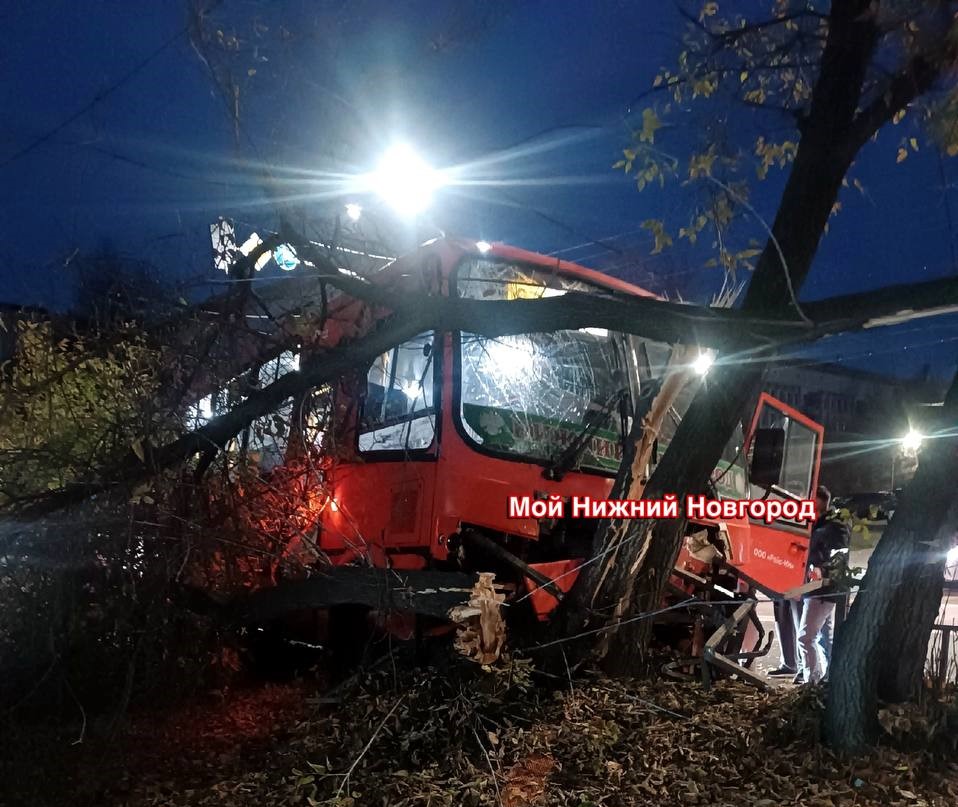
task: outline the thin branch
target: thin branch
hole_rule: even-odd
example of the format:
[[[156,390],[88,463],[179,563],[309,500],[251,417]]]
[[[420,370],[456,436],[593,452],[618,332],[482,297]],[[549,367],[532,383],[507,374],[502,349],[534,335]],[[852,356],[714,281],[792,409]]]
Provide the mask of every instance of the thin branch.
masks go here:
[[[930,58],[922,54],[915,56],[888,84],[885,90],[857,115],[852,125],[850,140],[850,147],[855,153],[885,124],[894,118],[899,111],[903,110],[915,99],[929,91],[947,66],[955,61],[956,54],[954,45],[948,41],[936,55]]]
[[[489,768],[496,795],[497,801],[500,806],[503,804],[500,790],[497,779],[497,775],[488,752],[483,744],[474,725],[472,729],[477,742],[485,757]]]
[[[772,242],[777,253],[785,279],[791,304],[802,321],[810,326],[814,323],[806,316],[799,304],[786,257],[778,239],[771,228],[765,220],[748,201],[734,191],[727,185],[709,174],[707,178],[721,188],[752,214],[763,228]]]
[[[397,701],[380,723],[360,753],[343,776],[343,780],[336,792],[336,798],[338,799],[343,790],[347,785],[351,775],[371,746],[388,721],[404,701],[408,697],[409,693],[404,693]]]

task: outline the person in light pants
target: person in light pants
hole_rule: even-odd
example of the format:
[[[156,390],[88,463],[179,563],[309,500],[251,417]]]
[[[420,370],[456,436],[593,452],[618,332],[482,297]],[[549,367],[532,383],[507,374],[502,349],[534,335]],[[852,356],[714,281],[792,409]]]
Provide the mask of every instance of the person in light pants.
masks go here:
[[[798,645],[801,681],[805,683],[818,684],[827,674],[829,654],[823,644],[830,645],[830,635],[824,643],[818,640],[827,622],[833,624],[837,598],[842,595],[828,594],[827,569],[832,553],[848,549],[849,529],[834,511],[828,511],[831,496],[826,487],[820,486],[816,493],[816,503],[819,515],[812,530],[809,547],[809,565],[811,575],[822,575],[825,579],[825,585],[818,591],[808,595],[804,600],[798,631]]]
[[[827,675],[828,658],[820,636],[827,621],[834,615],[835,603],[822,596],[812,596],[805,598],[798,633],[798,641],[803,683],[819,683]],[[825,640],[830,643],[832,637],[828,636]]]

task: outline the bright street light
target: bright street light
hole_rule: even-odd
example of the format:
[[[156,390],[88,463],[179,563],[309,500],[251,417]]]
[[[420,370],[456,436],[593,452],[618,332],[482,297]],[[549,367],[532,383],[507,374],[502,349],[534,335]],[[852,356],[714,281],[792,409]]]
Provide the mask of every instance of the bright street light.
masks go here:
[[[355,222],[359,220],[362,214],[362,206],[356,203],[349,203],[345,205],[345,209],[347,216],[351,221]]]
[[[421,213],[430,205],[434,191],[443,185],[443,176],[422,159],[412,148],[405,144],[397,144],[386,151],[376,169],[368,177],[370,189],[377,194],[401,216],[405,218],[412,218]]]
[[[711,353],[707,351],[703,351],[696,357],[691,366],[695,373],[704,377],[710,370],[714,363],[714,358]]]
[[[475,245],[477,249],[481,254],[485,254],[490,250],[492,245],[490,243],[483,240],[479,240],[481,241],[477,241]]]
[[[913,428],[911,428],[905,436],[901,440],[901,445],[906,451],[913,452],[918,450],[921,446],[924,438],[922,434]]]

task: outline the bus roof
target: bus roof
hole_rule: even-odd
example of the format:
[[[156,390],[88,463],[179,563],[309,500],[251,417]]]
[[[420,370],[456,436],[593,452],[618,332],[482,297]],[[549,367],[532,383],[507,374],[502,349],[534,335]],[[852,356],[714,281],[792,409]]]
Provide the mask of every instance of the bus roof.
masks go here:
[[[658,295],[644,288],[572,262],[533,252],[498,242],[489,244],[456,237],[443,237],[424,243],[419,249],[405,255],[382,269],[383,280],[394,272],[403,273],[414,262],[425,253],[445,252],[453,257],[471,255],[496,258],[533,265],[551,273],[583,281],[615,293],[658,299]],[[459,261],[454,260],[443,263],[447,271]]]

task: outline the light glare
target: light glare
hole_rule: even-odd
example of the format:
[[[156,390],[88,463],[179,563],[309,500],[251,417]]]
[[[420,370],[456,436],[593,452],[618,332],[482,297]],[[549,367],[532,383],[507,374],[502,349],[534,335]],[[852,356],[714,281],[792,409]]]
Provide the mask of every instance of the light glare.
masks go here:
[[[415,402],[420,395],[421,387],[420,383],[413,381],[408,381],[401,384],[401,387],[403,392],[409,400]]]
[[[714,357],[708,352],[703,350],[692,363],[692,368],[696,374],[703,377],[707,375],[714,363]]]
[[[377,168],[369,177],[370,188],[401,216],[409,218],[414,217],[427,209],[431,202],[433,194],[443,183],[442,175],[428,164],[406,144],[400,144],[392,147],[384,154]]]
[[[476,242],[476,247],[480,253],[484,254],[488,252],[491,248],[491,243],[481,240]]]
[[[512,339],[501,339],[503,340],[490,341],[487,346],[490,369],[501,377],[512,378],[519,378],[528,374],[533,370],[535,363],[535,357],[528,343],[524,344]]]
[[[917,451],[921,446],[924,438],[922,434],[915,429],[911,428],[905,436],[901,440],[901,444],[906,451]]]
[[[362,206],[356,203],[350,203],[345,206],[346,215],[349,219],[354,222],[358,221],[361,217],[362,213]]]

